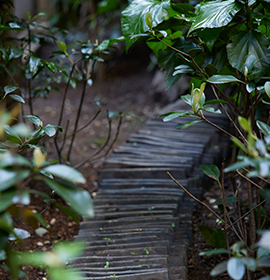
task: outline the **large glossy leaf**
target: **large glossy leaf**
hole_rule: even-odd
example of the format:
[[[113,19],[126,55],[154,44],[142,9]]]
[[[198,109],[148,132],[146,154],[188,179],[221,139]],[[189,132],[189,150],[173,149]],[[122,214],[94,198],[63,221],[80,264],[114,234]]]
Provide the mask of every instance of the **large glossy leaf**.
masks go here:
[[[189,31],[189,33],[197,29],[210,28],[216,28],[221,27],[227,25],[241,8],[241,4],[239,4],[234,0],[228,0],[226,1],[212,1],[204,4],[198,7],[195,11],[196,15]]]
[[[243,277],[245,273],[245,267],[240,258],[239,258],[234,257],[230,259],[227,264],[227,270],[230,277],[235,280],[241,280]]]
[[[162,2],[158,0],[135,0],[121,13],[121,22],[123,34],[126,40],[126,49],[128,50],[133,43],[138,40],[138,37],[131,39],[132,36],[145,33],[149,28],[147,25],[145,19],[147,11],[151,14],[152,18],[152,27],[154,28],[164,20],[168,13],[170,6],[170,1],[164,1]]]
[[[244,74],[245,72],[245,67],[247,67],[247,61],[249,56],[252,55],[256,58],[252,69],[249,73],[255,73],[260,71],[259,76],[263,75],[269,67],[270,59],[269,40],[262,34],[253,30],[248,31],[242,32],[233,36],[231,43],[228,44],[227,47],[228,58],[231,65],[238,70]]]
[[[88,192],[84,190],[74,187],[66,182],[54,180],[47,178],[44,177],[43,180],[53,189],[66,201],[67,201],[74,210],[81,215],[84,216],[92,218],[94,215],[94,209],[92,201],[90,196]]]
[[[86,181],[82,174],[76,170],[66,165],[59,164],[55,164],[44,168],[43,170],[52,174],[60,178],[75,184],[80,183],[86,183]]]

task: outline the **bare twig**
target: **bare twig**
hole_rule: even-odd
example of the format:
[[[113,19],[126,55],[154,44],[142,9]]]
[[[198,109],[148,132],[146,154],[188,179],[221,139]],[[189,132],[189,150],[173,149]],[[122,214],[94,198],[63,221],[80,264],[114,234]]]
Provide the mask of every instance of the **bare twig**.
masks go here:
[[[224,133],[230,137],[233,137],[233,135],[232,135],[228,132],[223,129],[210,121],[207,119],[201,114],[200,117],[203,121],[213,126]]]
[[[243,178],[253,185],[259,189],[263,190],[264,189],[257,184],[244,175],[242,174],[237,170],[236,169],[236,173]]]
[[[67,156],[67,160],[70,161],[70,157],[73,145],[76,135],[76,133],[80,117],[81,113],[82,107],[84,100],[86,89],[87,81],[87,77],[85,77],[83,85],[82,93],[78,109],[76,118],[73,132],[71,141],[68,152]]]
[[[193,199],[204,206],[220,220],[224,223],[225,221],[213,210],[205,203],[201,201],[194,196],[185,188],[169,173],[171,172],[166,172],[171,179],[179,186]]]
[[[221,167],[221,184],[222,196],[222,200],[224,215],[224,219],[225,227],[224,231],[225,231],[226,244],[228,251],[229,249],[229,244],[227,228],[228,228],[227,213],[225,198],[224,180],[224,160]]]
[[[251,211],[253,211],[261,205],[267,201],[265,200],[264,200],[257,205],[253,207],[243,215],[231,224],[228,228],[232,227],[234,225],[244,218],[245,217],[250,214]]]

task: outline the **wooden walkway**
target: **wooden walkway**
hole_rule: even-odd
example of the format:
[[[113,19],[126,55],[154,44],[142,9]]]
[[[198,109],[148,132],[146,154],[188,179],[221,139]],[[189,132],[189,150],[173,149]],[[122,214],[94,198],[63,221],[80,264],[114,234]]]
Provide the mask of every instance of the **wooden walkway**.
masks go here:
[[[171,180],[165,172],[168,171],[185,187],[194,195],[200,199],[204,185],[213,182],[204,176],[199,167],[200,164],[219,164],[227,152],[229,139],[222,134],[216,129],[204,123],[200,123],[183,131],[175,130],[176,123],[189,121],[185,118],[166,123],[159,119],[150,120],[146,123],[143,129],[132,135],[125,145],[116,149],[106,161],[100,175],[99,190],[94,198],[95,218],[91,220],[86,219],[81,224],[80,230],[76,240],[84,240],[87,246],[83,255],[75,260],[72,265],[86,274],[84,279],[101,280],[121,279],[126,280],[187,280],[187,266],[188,248],[192,241],[192,213],[196,203],[184,193],[182,189]],[[225,129],[229,123],[219,115],[210,114],[210,119]],[[180,102],[173,108],[168,109],[181,110],[184,105]]]

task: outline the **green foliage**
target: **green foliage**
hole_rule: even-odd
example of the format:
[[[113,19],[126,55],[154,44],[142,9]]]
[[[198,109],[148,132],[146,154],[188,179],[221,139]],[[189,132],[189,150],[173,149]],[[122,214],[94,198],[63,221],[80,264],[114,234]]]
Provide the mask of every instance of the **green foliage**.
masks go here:
[[[177,4],[164,2],[160,3],[156,1],[139,1],[141,5],[136,9],[138,1],[134,0],[122,13],[122,28],[126,41],[126,49],[135,41],[145,41],[157,57],[160,68],[167,71],[165,79],[168,88],[172,86],[184,75],[192,76],[190,93],[180,97],[190,107],[190,111],[179,111],[169,112],[162,115],[164,123],[175,119],[188,117],[187,122],[181,122],[176,127],[180,129],[184,129],[201,122],[207,123],[229,136],[233,143],[233,164],[221,171],[215,165],[201,166],[203,172],[218,183],[221,188],[222,197],[215,202],[224,217],[219,219],[224,231],[203,225],[198,227],[207,243],[218,249],[203,254],[208,255],[223,253],[230,253],[233,257],[215,267],[210,275],[215,276],[227,271],[231,279],[242,279],[247,271],[249,274],[264,265],[260,255],[263,250],[259,242],[257,247],[247,250],[248,245],[253,245],[256,241],[256,229],[262,229],[265,225],[262,218],[267,221],[265,210],[262,205],[253,204],[250,193],[255,193],[252,188],[261,188],[261,195],[257,192],[256,202],[260,201],[262,197],[269,200],[269,191],[263,188],[263,177],[270,178],[270,128],[268,124],[256,119],[259,112],[258,106],[269,105],[270,91],[270,56],[269,1],[226,0],[222,1],[201,1],[194,8],[191,4],[181,3]],[[226,197],[224,186],[224,172],[236,172],[230,176],[233,185],[241,189],[239,182],[243,183],[243,178],[250,186],[249,203],[245,205],[239,195],[238,190],[234,189],[234,196]],[[227,131],[211,121],[209,113],[225,113],[233,125],[234,132]],[[233,229],[234,233],[244,241],[230,246],[226,241],[226,234],[228,229]],[[244,225],[248,228],[249,239],[234,227],[233,223]],[[206,84],[212,89],[214,98],[210,99],[204,94]],[[257,250],[257,259],[252,258],[251,250]],[[235,215],[230,216],[232,212],[238,213],[235,222]],[[249,220],[243,221],[248,214]],[[262,256],[268,256],[269,251]]]

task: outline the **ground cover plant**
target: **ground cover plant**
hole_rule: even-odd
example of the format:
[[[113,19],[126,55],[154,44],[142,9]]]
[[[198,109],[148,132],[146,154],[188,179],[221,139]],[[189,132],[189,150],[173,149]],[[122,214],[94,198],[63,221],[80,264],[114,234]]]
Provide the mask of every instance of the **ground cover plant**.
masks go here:
[[[121,23],[127,51],[135,41],[145,41],[157,57],[160,68],[166,70],[166,81],[168,88],[174,85],[182,75],[189,75],[191,79],[191,93],[181,97],[190,107],[190,111],[169,112],[160,116],[165,122],[178,118],[190,118],[187,122],[178,124],[177,129],[184,129],[203,121],[214,126],[232,139],[232,165],[224,169],[223,165],[220,170],[214,165],[201,167],[204,173],[217,181],[222,191],[222,197],[215,202],[220,212],[210,211],[217,216],[217,226],[213,228],[202,225],[198,228],[207,242],[216,249],[209,252],[201,252],[205,255],[227,254],[229,259],[221,263],[212,270],[211,275],[215,276],[227,271],[231,279],[257,279],[257,271],[261,271],[260,277],[265,280],[270,278],[261,267],[269,267],[269,231],[263,232],[268,226],[268,214],[264,207],[269,197],[268,185],[269,169],[269,141],[268,110],[270,94],[270,47],[269,19],[270,5],[269,1],[226,0],[222,1],[194,1],[196,5],[169,1],[133,0],[122,13]],[[206,113],[225,114],[231,122],[232,131],[227,131],[210,121]],[[230,177],[233,196],[228,197],[224,188],[224,172]],[[239,242],[231,243],[227,236],[232,230]],[[263,114],[264,109],[267,113],[265,118]],[[204,93],[207,86],[207,94]]]
[[[79,222],[78,214],[90,218],[95,216],[90,194],[81,187],[86,181],[82,174],[70,166],[71,153],[76,135],[92,123],[101,111],[100,103],[96,102],[97,111],[90,120],[83,126],[79,127],[79,122],[87,85],[91,85],[93,72],[95,63],[102,60],[99,55],[104,52],[113,44],[124,39],[122,38],[104,40],[101,44],[88,42],[77,42],[77,46],[70,51],[64,41],[58,41],[56,37],[57,29],[51,29],[40,24],[39,20],[44,14],[40,14],[33,16],[28,12],[25,19],[18,18],[12,14],[12,1],[1,1],[0,18],[0,31],[1,35],[0,46],[0,69],[5,84],[1,84],[0,115],[0,261],[5,261],[1,268],[6,270],[11,275],[12,279],[29,278],[21,267],[28,265],[38,267],[48,271],[49,279],[79,279],[83,276],[78,272],[65,267],[70,258],[78,256],[83,250],[83,243],[60,243],[55,245],[51,252],[22,252],[13,248],[14,242],[23,249],[23,240],[31,236],[28,231],[14,227],[13,217],[19,218],[23,223],[35,228],[37,233],[41,235],[51,230],[50,226],[40,214],[31,211],[31,196],[36,195],[44,197],[44,206],[53,205],[68,216],[75,222]],[[62,106],[59,111],[59,119],[58,124],[45,124],[47,120],[41,120],[35,113],[34,99],[40,96],[48,97],[51,89],[55,89],[60,82],[65,82]],[[92,159],[106,156],[117,139],[123,116],[121,112],[107,111],[107,118],[109,126],[107,139],[100,149],[94,153]],[[68,133],[69,125],[67,120],[63,129],[63,113],[66,95],[71,85],[76,88],[78,82],[82,84],[81,96],[73,128]],[[56,48],[52,54],[53,60],[46,60],[37,56],[33,49],[33,45],[46,40],[54,43]],[[54,160],[47,160],[47,152],[44,145],[49,137],[53,137],[58,159]],[[50,194],[36,189],[34,182],[42,182],[51,188]],[[114,116],[119,116],[116,133],[112,136],[111,124]],[[66,155],[62,155],[68,139],[71,139],[65,150]],[[25,106],[28,106],[29,115],[24,114]],[[56,196],[60,196],[63,200],[60,203]],[[23,122],[18,121],[21,113]],[[88,158],[79,164],[84,164]],[[23,36],[17,36],[22,32]]]

